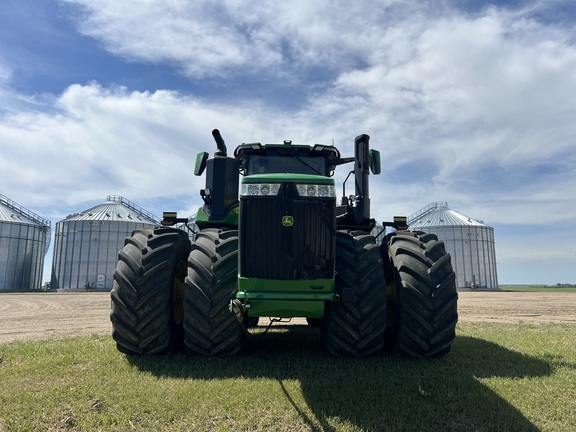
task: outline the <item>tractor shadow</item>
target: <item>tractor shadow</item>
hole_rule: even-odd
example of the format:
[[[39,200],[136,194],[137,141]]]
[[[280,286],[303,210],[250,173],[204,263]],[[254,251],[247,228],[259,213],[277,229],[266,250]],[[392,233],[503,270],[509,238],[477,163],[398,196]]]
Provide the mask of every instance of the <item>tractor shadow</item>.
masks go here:
[[[169,360],[162,357],[128,357],[129,362],[136,367],[160,377],[173,377],[187,379],[265,378],[278,380],[279,390],[312,431],[333,431],[330,418],[338,418],[362,430],[512,430],[535,431],[539,430],[522,413],[481,382],[482,378],[501,377],[518,379],[551,375],[552,367],[548,362],[533,358],[481,339],[458,335],[449,355],[441,359],[416,360],[399,358],[383,354],[365,359],[334,358],[323,351],[320,345],[319,330],[303,326],[275,326],[267,334],[251,334],[247,351],[237,356],[223,359],[192,357],[183,353],[171,355]],[[305,402],[285,385],[285,380],[298,380]]]

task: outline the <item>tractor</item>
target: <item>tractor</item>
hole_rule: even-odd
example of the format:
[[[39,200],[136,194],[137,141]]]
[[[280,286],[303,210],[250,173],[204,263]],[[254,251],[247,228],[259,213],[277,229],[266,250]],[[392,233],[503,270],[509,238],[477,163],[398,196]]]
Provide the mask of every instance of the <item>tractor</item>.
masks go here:
[[[354,139],[354,157],[341,157],[339,150],[332,145],[303,145],[287,140],[280,144],[245,143],[238,146],[230,157],[220,132],[216,128],[212,133],[218,147],[212,157],[206,151],[197,155],[194,175],[206,175],[205,188],[199,192],[203,202],[194,219],[197,231],[192,242],[186,231],[176,226],[191,222],[173,212],[164,212],[161,226],[149,229],[137,229],[127,238],[118,258],[111,295],[112,334],[119,351],[131,355],[149,355],[165,353],[184,347],[193,355],[224,357],[236,354],[245,349],[252,326],[261,318],[269,318],[271,322],[302,318],[312,327],[319,327],[322,346],[328,353],[340,357],[366,357],[384,350],[397,355],[418,358],[439,357],[448,353],[454,340],[457,321],[457,293],[450,255],[436,235],[408,229],[406,217],[394,217],[393,222],[381,222],[379,235],[375,220],[370,217],[369,175],[381,172],[380,152],[369,148],[370,136],[363,134]],[[343,197],[337,202],[335,181],[332,177],[337,167],[349,163],[354,165],[343,183]],[[346,183],[351,175],[354,180],[354,195],[346,196]]]

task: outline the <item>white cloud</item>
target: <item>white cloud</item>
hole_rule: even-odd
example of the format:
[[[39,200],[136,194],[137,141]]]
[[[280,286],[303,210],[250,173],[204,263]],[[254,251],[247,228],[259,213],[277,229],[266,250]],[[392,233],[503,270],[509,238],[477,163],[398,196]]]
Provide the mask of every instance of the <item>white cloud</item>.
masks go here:
[[[274,12],[266,3],[254,2],[250,5],[241,5],[231,1],[221,4],[206,1],[186,2],[174,1],[168,2],[150,1],[135,5],[128,2],[104,1],[95,3],[90,1],[79,0],[68,2],[84,5],[85,13],[79,27],[83,33],[100,40],[110,52],[134,61],[154,63],[177,63],[190,77],[222,76],[233,70],[251,65],[253,69],[261,70],[268,67],[277,67],[282,61],[279,37],[262,18],[274,18]]]
[[[295,118],[300,126],[309,119],[316,119],[318,125],[337,126],[339,132],[315,130],[330,139],[338,135],[349,135],[351,128],[366,128],[386,142],[393,142],[400,151],[390,150],[400,164],[409,160],[411,150],[441,160],[441,168],[434,178],[444,181],[459,171],[476,166],[479,161],[513,165],[532,161],[545,140],[551,158],[572,144],[573,128],[570,119],[576,108],[576,103],[565,96],[576,89],[576,48],[568,43],[571,39],[571,30],[545,25],[530,17],[538,5],[527,11],[510,12],[504,9],[491,8],[472,17],[437,5],[439,12],[419,3],[392,1],[369,7],[362,3],[297,1],[287,4],[225,1],[215,5],[210,2],[146,2],[136,9],[124,2],[92,2],[77,0],[88,12],[80,27],[85,33],[101,40],[113,53],[137,60],[177,63],[189,75],[197,77],[226,77],[232,81],[250,73],[307,87],[310,68],[318,67],[329,79],[309,96],[309,104]]]
[[[112,193],[126,194],[132,199],[183,194],[192,189],[199,189],[200,180],[193,178],[192,169],[196,152],[211,145],[210,128],[226,122],[239,134],[246,130],[240,116],[234,115],[221,108],[215,109],[167,91],[147,92],[129,92],[124,89],[104,89],[96,84],[86,86],[72,85],[56,101],[57,113],[26,112],[4,118],[0,126],[0,140],[3,156],[0,162],[3,188],[27,195],[27,202],[55,202],[68,205]]]
[[[107,0],[96,2],[88,0],[61,0],[61,2],[82,5],[82,13],[78,28],[84,34],[100,40],[110,52],[133,61],[177,64],[189,77],[198,78],[228,77],[236,75],[259,75],[298,80],[294,75],[311,68],[324,72],[341,71],[367,62],[374,54],[374,45],[382,36],[388,25],[416,8],[412,5],[394,0],[390,0],[369,6],[361,2],[311,2],[307,0],[297,0],[289,2],[272,2],[227,0],[216,2],[204,0],[192,2],[180,1],[149,1],[141,3],[136,8],[132,3]],[[397,9],[389,10],[393,5],[399,5]]]

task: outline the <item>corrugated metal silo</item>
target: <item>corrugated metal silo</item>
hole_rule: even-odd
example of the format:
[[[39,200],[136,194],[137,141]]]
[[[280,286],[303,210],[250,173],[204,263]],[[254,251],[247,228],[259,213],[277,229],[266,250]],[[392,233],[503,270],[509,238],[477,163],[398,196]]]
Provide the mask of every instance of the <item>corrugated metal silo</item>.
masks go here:
[[[456,282],[458,288],[469,288],[498,289],[494,234],[493,228],[486,225],[482,221],[473,219],[449,208],[447,202],[441,201],[432,203],[407,218],[411,230],[420,230],[437,235],[439,239],[445,242],[446,249],[452,257],[452,264],[457,277]]]
[[[153,215],[123,197],[111,195],[107,197],[106,202],[82,212],[70,215],[65,219],[57,223],[55,229],[55,238],[51,285],[51,289],[77,289],[81,288],[103,290],[111,290],[113,283],[112,275],[117,263],[118,253],[123,247],[126,237],[130,236],[134,229],[147,228],[159,225],[159,220]]]
[[[49,245],[51,232],[51,223],[41,217],[4,196],[0,194],[0,291],[24,291],[40,289],[42,284],[44,257]]]

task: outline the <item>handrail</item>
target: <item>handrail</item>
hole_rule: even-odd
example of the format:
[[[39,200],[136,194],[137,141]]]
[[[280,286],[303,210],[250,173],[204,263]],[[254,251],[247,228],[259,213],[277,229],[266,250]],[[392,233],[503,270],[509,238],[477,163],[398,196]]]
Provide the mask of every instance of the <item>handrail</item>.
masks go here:
[[[0,203],[1,203],[7,206],[11,209],[17,212],[21,215],[26,217],[31,220],[39,224],[50,228],[52,222],[46,219],[45,219],[28,209],[18,204],[4,195],[0,194]]]
[[[407,219],[407,223],[410,225],[413,221],[418,219],[428,214],[433,211],[442,208],[448,209],[448,205],[447,201],[436,201],[438,202],[433,202],[416,212],[411,215]]]
[[[136,212],[142,216],[146,217],[151,220],[158,224],[160,223],[160,219],[159,219],[154,215],[150,212],[146,211],[146,210],[127,199],[121,196],[115,195],[108,195],[107,201],[111,201],[118,202],[125,205],[127,207]]]

